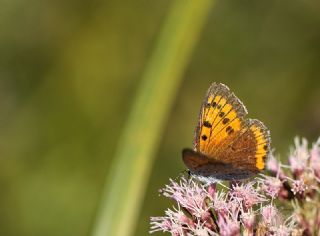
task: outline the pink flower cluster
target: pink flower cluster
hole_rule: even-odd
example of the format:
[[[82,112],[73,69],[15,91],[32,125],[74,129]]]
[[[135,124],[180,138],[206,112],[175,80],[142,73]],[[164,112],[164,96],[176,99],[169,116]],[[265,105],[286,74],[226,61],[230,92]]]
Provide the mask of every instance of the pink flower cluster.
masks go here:
[[[266,195],[259,191],[259,186],[263,182],[252,181],[245,184],[235,183],[231,184],[231,188],[222,187],[218,185],[221,189],[217,190],[217,184],[212,184],[207,187],[205,187],[194,179],[188,179],[181,177],[179,183],[170,179],[170,184],[160,191],[163,195],[177,201],[177,207],[166,210],[165,216],[159,217],[151,217],[151,233],[158,231],[169,232],[173,235],[197,235],[201,236],[216,235],[227,236],[248,235],[291,235],[295,230],[294,218],[289,216],[289,220],[285,221],[281,213],[272,202],[272,198],[268,198]],[[274,234],[281,228],[281,234]],[[267,188],[267,186],[262,187]]]
[[[151,217],[151,233],[158,231],[168,232],[172,235],[190,235],[207,236],[211,235],[232,236],[244,235],[249,236],[276,235],[280,236],[299,235],[320,235],[320,153],[320,138],[309,150],[307,140],[295,138],[295,146],[290,153],[288,165],[283,165],[272,156],[268,160],[267,166],[270,175],[261,175],[249,181],[237,182],[230,182],[228,187],[220,183],[203,184],[198,179],[181,177],[178,181],[170,180],[170,184],[166,185],[161,191],[161,195],[173,199],[177,206],[165,211],[165,216]]]
[[[279,202],[282,206],[292,206],[291,209],[295,214],[297,228],[299,228],[302,235],[307,236],[316,235],[320,235],[320,138],[309,148],[307,139],[295,137],[294,142],[294,147],[290,149],[289,161],[288,165],[284,165],[279,162],[273,157],[270,158],[267,164],[270,174],[274,177],[265,176],[265,180],[271,178],[275,180],[270,182],[270,187],[277,188],[276,195]],[[275,184],[277,179],[279,184]]]

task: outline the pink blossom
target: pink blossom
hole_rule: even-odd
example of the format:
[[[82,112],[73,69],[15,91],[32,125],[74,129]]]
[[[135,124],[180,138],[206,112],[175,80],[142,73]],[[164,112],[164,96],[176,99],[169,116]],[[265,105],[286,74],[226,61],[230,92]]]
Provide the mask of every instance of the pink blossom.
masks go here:
[[[270,156],[267,161],[267,169],[273,172],[273,173],[277,173],[281,167],[280,167],[279,163],[273,155],[270,155]]]
[[[192,220],[185,216],[185,214],[179,209],[175,209],[174,207],[174,210],[169,209],[164,212],[166,216],[162,217],[151,217],[151,228],[150,233],[157,232],[155,231],[171,232],[173,236],[174,235],[183,235],[185,230],[194,228],[194,224]]]
[[[242,212],[241,215],[241,221],[244,226],[245,229],[248,235],[253,235],[254,226],[255,220],[255,215],[251,209],[250,211],[246,212]]]
[[[278,222],[278,224],[270,227],[270,231],[271,231],[275,232],[277,236],[285,236],[298,235],[302,235],[301,229],[300,232],[296,226],[296,222],[295,215],[291,215],[284,221]]]
[[[216,190],[216,185],[214,182],[212,185],[211,183],[208,187],[208,191],[207,189],[209,195],[211,199],[215,196]]]
[[[240,235],[240,225],[238,221],[237,223],[237,219],[234,219],[228,216],[229,217],[220,217],[218,221],[218,225],[220,230],[220,235],[223,236],[236,236]]]
[[[309,156],[308,143],[306,139],[304,138],[303,137],[301,141],[300,138],[296,137],[294,140],[295,145],[295,149],[292,149],[289,157],[289,161],[291,169],[294,174],[298,176],[307,168]]]
[[[246,184],[240,184],[242,185],[237,184],[232,186],[233,188],[233,190],[231,192],[231,197],[236,200],[237,200],[242,203],[244,208],[247,209],[258,203],[261,203],[265,201],[266,200],[264,196],[257,192],[257,189],[254,188],[255,182],[253,181]]]
[[[226,193],[221,191],[216,193],[213,199],[213,201],[212,205],[214,210],[219,214],[223,216],[227,215],[228,214],[228,210],[230,206],[230,202],[227,200],[228,196]]]
[[[282,181],[278,178],[264,175],[260,175],[264,178],[262,179],[258,180],[260,189],[268,195],[273,198],[277,197],[283,185]]]
[[[181,206],[189,211],[193,215],[200,217],[206,214],[209,209],[204,200],[208,197],[208,193],[204,187],[197,184],[192,179],[188,180],[182,177],[179,184],[174,181],[170,179],[170,185],[166,185],[166,187],[162,190],[162,194],[167,197],[172,198],[178,202]]]
[[[266,168],[275,175],[281,180],[285,179],[285,174],[281,166],[281,163],[272,155],[270,155],[269,159],[268,157]]]
[[[244,235],[248,236],[259,235],[276,235],[280,236],[299,235],[309,235],[319,231],[320,213],[320,190],[320,138],[309,150],[307,140],[295,138],[295,147],[291,151],[288,165],[281,164],[272,156],[267,166],[271,171],[273,176],[262,175],[258,178],[231,184],[230,188],[219,182],[201,182],[201,178],[197,179],[191,178],[187,179],[182,177],[178,182],[173,180],[161,191],[163,196],[169,197],[175,201],[177,206],[165,211],[165,215],[161,217],[151,217],[151,226],[150,233],[158,231],[168,232],[175,236],[189,236],[193,235],[206,236],[212,235],[233,236]]]
[[[314,172],[317,178],[318,182],[320,182],[319,180],[320,178],[320,138],[319,138],[316,143],[314,143],[310,152],[310,166]]]
[[[250,181],[246,183],[237,184],[233,185],[231,189],[225,188],[218,190],[215,187],[209,191],[213,186],[203,185],[193,179],[186,180],[182,177],[178,183],[170,179],[170,184],[165,187],[162,191],[163,195],[173,199],[177,202],[178,208],[169,209],[165,211],[165,216],[161,217],[151,217],[151,228],[150,233],[158,231],[168,232],[175,236],[187,236],[196,235],[205,236],[209,235],[234,236],[239,236],[240,232],[244,232],[248,236],[253,234],[261,224],[267,225],[266,233],[275,234],[272,228],[281,225],[287,226],[282,222],[279,211],[272,205],[266,196],[261,193],[255,188],[257,181]],[[281,228],[283,232],[290,232],[295,228]],[[186,209],[189,213],[183,212],[180,208]],[[256,208],[261,209],[254,213]],[[263,178],[258,181],[263,181]]]
[[[187,235],[190,236],[194,236],[192,235],[203,236],[219,236],[219,234],[206,227],[204,227],[204,225],[199,222],[198,223],[194,229],[192,229],[190,234]]]
[[[284,225],[277,225],[279,226],[274,226],[269,229],[274,232],[275,232],[277,236],[289,236],[293,234],[291,234],[292,230],[291,229]]]
[[[262,221],[267,225],[279,225],[280,221],[280,217],[278,211],[276,207],[270,204],[265,206],[261,209]]]
[[[292,189],[291,187],[292,192],[296,195],[297,193],[299,194],[303,194],[308,188],[308,187],[303,180],[292,180]]]

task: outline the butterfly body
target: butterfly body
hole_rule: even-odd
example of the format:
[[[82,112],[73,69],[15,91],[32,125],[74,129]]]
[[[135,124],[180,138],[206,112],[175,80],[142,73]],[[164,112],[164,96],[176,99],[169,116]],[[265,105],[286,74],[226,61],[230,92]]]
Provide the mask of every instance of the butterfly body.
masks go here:
[[[240,100],[232,93],[226,85],[219,83],[213,83],[208,90],[206,97],[202,104],[199,116],[199,121],[196,128],[193,149],[183,149],[183,161],[193,175],[205,177],[210,177],[222,180],[238,180],[248,178],[258,173],[264,168],[266,159],[269,153],[270,145],[269,131],[261,121],[254,119],[246,119],[247,110]]]
[[[248,178],[260,172],[255,168],[251,169],[247,168],[240,168],[232,163],[225,163],[227,162],[217,160],[213,158],[208,157],[198,152],[196,152],[191,149],[183,149],[183,159],[185,163],[189,169],[191,174],[196,176],[211,177],[218,180],[225,180],[244,179]]]

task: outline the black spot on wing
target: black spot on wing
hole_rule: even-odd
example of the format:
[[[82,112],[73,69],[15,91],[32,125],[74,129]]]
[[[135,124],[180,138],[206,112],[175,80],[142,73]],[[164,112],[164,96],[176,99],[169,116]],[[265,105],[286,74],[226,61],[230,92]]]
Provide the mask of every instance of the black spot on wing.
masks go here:
[[[212,124],[208,121],[204,121],[203,126],[207,127],[208,128],[212,128]]]

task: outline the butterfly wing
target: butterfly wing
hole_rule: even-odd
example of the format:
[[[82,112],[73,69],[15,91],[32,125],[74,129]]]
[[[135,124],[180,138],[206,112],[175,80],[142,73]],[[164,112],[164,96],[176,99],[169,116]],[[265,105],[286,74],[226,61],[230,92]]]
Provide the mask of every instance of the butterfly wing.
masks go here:
[[[226,179],[230,176],[236,179],[256,173],[264,168],[265,159],[268,154],[270,143],[269,132],[262,122],[244,118],[247,113],[245,106],[242,103],[229,89],[226,85],[219,83],[213,83],[208,90],[206,97],[202,105],[199,116],[199,122],[196,128],[194,143],[194,153],[188,152],[188,155],[184,155],[184,162],[190,169],[189,162],[199,160],[200,165],[192,169],[202,175],[211,175]],[[227,166],[227,168],[222,168],[221,163]],[[206,156],[208,162],[203,162]],[[220,166],[220,168],[215,167]]]
[[[221,142],[231,134],[241,129],[243,124],[243,117],[247,114],[247,110],[241,102],[229,89],[226,85],[219,83],[213,83],[208,90],[206,97],[201,107],[199,115],[199,122],[195,132],[194,147],[195,150],[207,155],[211,155],[216,150],[212,147],[217,147]],[[227,132],[222,129],[229,127]]]

